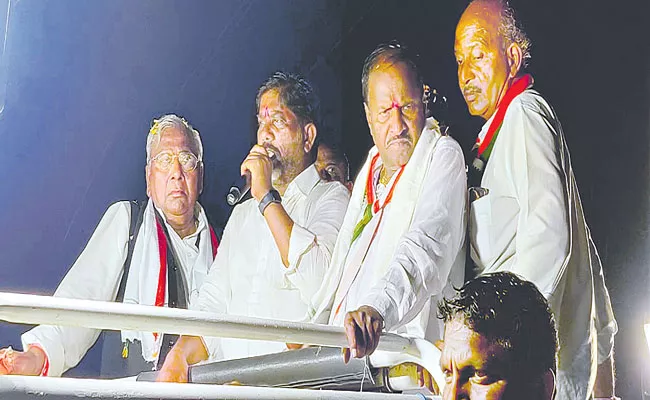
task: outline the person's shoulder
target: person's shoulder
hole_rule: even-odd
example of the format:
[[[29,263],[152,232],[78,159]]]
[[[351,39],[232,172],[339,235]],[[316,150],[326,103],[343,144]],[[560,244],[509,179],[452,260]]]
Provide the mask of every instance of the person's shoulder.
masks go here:
[[[460,161],[464,163],[464,154],[462,149],[459,143],[452,137],[448,135],[444,135],[439,138],[437,143],[432,154],[432,160],[436,158],[444,155],[446,157],[457,157]]]
[[[249,215],[256,210],[259,213],[257,201],[252,197],[238,204],[234,207],[230,216],[229,221],[233,219],[238,219],[245,218]]]
[[[342,196],[349,197],[349,192],[347,188],[343,184],[338,181],[332,181],[328,182],[323,180],[319,180],[319,181],[314,187],[310,196],[315,197],[320,197],[325,195],[332,196]]]
[[[510,114],[516,114],[518,113],[523,114],[532,113],[555,119],[555,114],[551,106],[539,92],[533,89],[527,89],[518,96],[513,99],[512,102],[508,108],[508,112],[506,114],[506,118],[510,112]]]
[[[109,218],[113,219],[117,218],[119,219],[126,218],[126,219],[130,218],[132,201],[120,201],[113,203],[109,206],[104,214],[103,219]],[[141,206],[145,208],[146,203]]]
[[[350,193],[344,185],[337,181],[328,182],[319,179],[307,196],[304,200],[311,206],[307,206],[311,209],[317,210],[321,204],[325,203],[335,202],[347,204],[348,201],[349,203]]]

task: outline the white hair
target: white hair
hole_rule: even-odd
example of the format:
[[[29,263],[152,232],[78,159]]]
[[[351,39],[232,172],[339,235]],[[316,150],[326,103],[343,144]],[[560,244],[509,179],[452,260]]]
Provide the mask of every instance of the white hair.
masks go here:
[[[531,46],[531,41],[521,27],[516,19],[514,10],[506,0],[502,4],[502,10],[500,18],[499,31],[507,46],[513,43],[517,44],[520,48],[522,52],[522,67],[526,67],[531,59],[531,54],[530,50]]]
[[[158,119],[154,119],[150,130],[147,137],[146,148],[147,163],[149,163],[151,159],[151,151],[152,147],[160,142],[163,131],[168,128],[175,128],[182,132],[191,142],[196,153],[199,162],[202,162],[203,148],[199,132],[190,125],[185,119],[173,114],[166,114]]]

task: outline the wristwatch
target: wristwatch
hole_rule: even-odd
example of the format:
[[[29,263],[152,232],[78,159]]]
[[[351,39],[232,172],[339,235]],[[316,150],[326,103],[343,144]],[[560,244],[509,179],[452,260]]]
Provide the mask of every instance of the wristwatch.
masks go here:
[[[265,210],[270,204],[275,203],[281,203],[281,197],[279,193],[274,189],[272,189],[264,196],[263,196],[258,206],[261,213],[263,216]]]

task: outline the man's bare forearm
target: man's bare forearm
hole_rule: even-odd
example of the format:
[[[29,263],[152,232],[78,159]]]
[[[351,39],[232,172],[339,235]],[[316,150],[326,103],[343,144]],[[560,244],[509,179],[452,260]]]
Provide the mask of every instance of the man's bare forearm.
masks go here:
[[[273,236],[280,253],[283,264],[285,267],[289,267],[289,246],[291,234],[294,222],[280,203],[271,203],[264,211],[264,216]]]

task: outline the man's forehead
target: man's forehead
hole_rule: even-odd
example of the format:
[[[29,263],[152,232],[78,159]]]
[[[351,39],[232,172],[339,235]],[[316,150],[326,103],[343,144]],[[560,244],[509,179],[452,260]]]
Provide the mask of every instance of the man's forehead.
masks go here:
[[[476,332],[469,327],[462,319],[455,318],[445,324],[444,337],[444,344],[441,361],[448,362],[452,360],[457,363],[464,365],[471,365],[475,367],[482,367],[493,362],[494,360],[502,355],[502,349],[497,345],[489,340],[483,335]]]
[[[293,115],[293,114],[289,108],[285,106],[281,99],[279,91],[276,89],[271,89],[266,92],[262,95],[260,99],[260,103],[258,112],[258,116],[263,118],[275,116],[282,114],[286,114]]]
[[[395,92],[402,91],[399,89],[405,89],[408,94],[414,95],[419,92],[417,80],[414,71],[403,62],[382,61],[373,68],[369,76],[368,83],[368,93],[370,101],[376,100],[376,97],[386,96]]]
[[[471,4],[461,17],[456,29],[455,38],[455,47],[461,43],[475,36],[484,37],[489,37],[493,34],[498,33],[501,9],[493,3],[476,2]]]
[[[154,142],[153,146],[152,146],[155,153],[159,153],[165,151],[181,151],[186,150],[195,153],[198,149],[194,148],[195,143],[177,127],[166,127],[158,132],[160,139]]]

